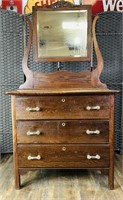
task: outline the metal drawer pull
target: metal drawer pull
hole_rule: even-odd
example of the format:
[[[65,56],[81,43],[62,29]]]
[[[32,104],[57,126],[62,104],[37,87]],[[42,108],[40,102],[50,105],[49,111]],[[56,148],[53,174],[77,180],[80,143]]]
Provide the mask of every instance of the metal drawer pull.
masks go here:
[[[29,160],[41,160],[41,156],[40,155],[36,156],[32,156],[30,155],[26,158]]]
[[[62,102],[66,102],[65,101],[64,97],[63,99],[61,99]]]
[[[66,127],[66,123],[62,123],[63,128],[65,125]]]
[[[36,135],[40,135],[42,133],[39,131],[33,131],[35,132],[28,131],[26,134],[29,136]]]
[[[86,134],[90,135],[91,134],[98,134],[96,135],[100,134],[100,131],[98,130],[92,131],[88,130],[86,130]]]
[[[89,159],[95,159],[99,160],[101,158],[100,155],[97,154],[96,156],[92,156],[88,154],[87,157],[87,159],[91,160]]]
[[[26,111],[31,112],[32,111],[36,111],[36,112],[40,111],[40,108],[39,107],[31,108],[33,107],[28,107],[27,106]]]
[[[96,105],[98,106],[88,106],[87,105],[86,110],[90,111],[88,110],[100,110],[100,106]]]

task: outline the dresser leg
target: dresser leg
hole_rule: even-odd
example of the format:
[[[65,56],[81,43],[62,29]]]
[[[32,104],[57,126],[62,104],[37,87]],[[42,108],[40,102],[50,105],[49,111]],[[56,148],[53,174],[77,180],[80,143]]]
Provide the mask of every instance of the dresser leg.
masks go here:
[[[109,189],[112,190],[114,189],[114,170],[113,169],[109,169],[108,183]]]
[[[18,170],[15,175],[15,187],[16,189],[20,189],[20,175]]]

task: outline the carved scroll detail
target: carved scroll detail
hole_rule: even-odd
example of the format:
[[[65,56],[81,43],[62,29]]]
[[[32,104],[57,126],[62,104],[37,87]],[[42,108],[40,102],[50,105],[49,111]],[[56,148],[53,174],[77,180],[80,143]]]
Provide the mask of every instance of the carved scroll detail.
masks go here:
[[[93,39],[94,47],[96,55],[97,61],[97,65],[96,69],[92,71],[91,80],[92,86],[97,87],[102,87],[107,88],[107,86],[100,81],[100,76],[103,69],[103,58],[100,50],[98,44],[96,36],[95,28],[97,20],[99,19],[99,16],[96,16],[93,21],[92,28]]]
[[[72,3],[67,1],[62,0],[57,2],[56,2],[50,5],[49,7],[54,8],[68,7],[74,7],[76,6]]]
[[[24,58],[23,56],[22,64],[23,72],[26,78],[26,80],[24,84],[20,85],[19,89],[28,88],[33,88],[33,80],[32,82],[33,78],[33,73],[28,67],[28,63],[27,65],[28,59],[28,58],[31,46],[32,38],[33,35],[32,24],[29,18],[30,17],[25,16],[27,17],[25,17],[27,22],[29,26],[29,37],[27,47],[25,49]]]

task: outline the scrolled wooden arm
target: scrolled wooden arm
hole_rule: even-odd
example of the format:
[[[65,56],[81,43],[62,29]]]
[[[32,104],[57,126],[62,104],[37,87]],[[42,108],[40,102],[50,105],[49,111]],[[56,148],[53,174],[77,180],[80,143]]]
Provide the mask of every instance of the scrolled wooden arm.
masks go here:
[[[95,32],[96,23],[99,18],[98,14],[96,17],[95,15],[95,17],[92,24],[92,30],[93,40],[95,52],[97,60],[97,65],[96,69],[92,71],[91,81],[92,85],[92,86],[97,87],[102,87],[107,88],[107,86],[105,84],[101,83],[100,78],[101,72],[102,74],[103,66],[103,58],[100,50],[99,47],[96,36],[96,30]]]
[[[23,72],[26,78],[26,82],[24,84],[20,85],[19,89],[27,88],[31,88],[33,87],[32,83],[33,77],[33,73],[28,67],[28,59],[31,46],[32,38],[33,34],[32,23],[29,18],[28,16],[25,16],[26,21],[29,26],[29,36],[27,46],[25,49],[24,56],[22,62],[22,66]]]

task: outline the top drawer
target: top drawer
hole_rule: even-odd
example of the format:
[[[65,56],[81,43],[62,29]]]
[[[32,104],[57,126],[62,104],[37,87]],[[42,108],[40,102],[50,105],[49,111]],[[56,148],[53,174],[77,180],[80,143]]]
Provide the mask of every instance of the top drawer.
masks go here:
[[[103,119],[107,119],[109,118],[110,108],[110,96],[106,95],[92,95],[84,96],[36,96],[16,97],[15,101],[16,111],[16,119]]]

